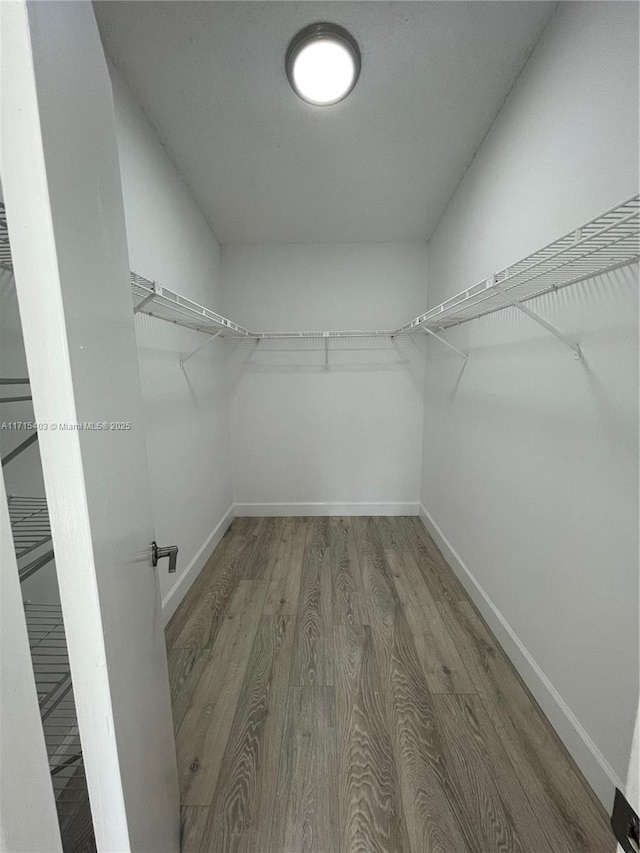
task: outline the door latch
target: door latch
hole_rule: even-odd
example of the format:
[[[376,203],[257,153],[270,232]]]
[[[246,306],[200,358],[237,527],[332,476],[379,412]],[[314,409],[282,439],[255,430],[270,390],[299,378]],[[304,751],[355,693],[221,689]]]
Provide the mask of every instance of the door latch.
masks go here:
[[[154,540],[151,545],[152,559],[152,566],[157,566],[159,559],[169,557],[169,562],[168,573],[175,573],[176,570],[178,547],[176,546],[159,547]]]

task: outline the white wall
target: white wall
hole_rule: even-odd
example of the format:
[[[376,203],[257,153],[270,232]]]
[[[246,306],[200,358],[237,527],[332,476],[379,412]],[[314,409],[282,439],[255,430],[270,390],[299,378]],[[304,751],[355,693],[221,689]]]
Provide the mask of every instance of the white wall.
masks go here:
[[[165,560],[159,568],[165,615],[170,616],[228,524],[232,497],[229,444],[229,415],[224,346],[215,341],[180,369],[179,355],[190,352],[206,339],[202,335],[141,314],[135,319],[146,420],[146,438],[152,493],[155,534],[160,545],[177,544],[179,548],[177,575],[168,575]],[[111,67],[131,269],[217,311],[220,307],[220,249],[210,229],[120,74]]]
[[[232,434],[235,495],[239,513],[336,513],[415,512],[420,486],[423,364],[421,341],[398,341],[397,345],[369,338],[354,348],[329,351],[329,370],[324,369],[324,348],[316,340],[311,349],[283,351],[284,343],[240,344],[232,354],[234,389],[232,409]],[[223,251],[224,313],[252,330],[266,331],[394,328],[425,309],[426,245],[414,244],[231,246]]]
[[[530,302],[529,306],[581,342],[585,360],[581,364],[555,339],[513,309],[447,331],[449,341],[470,351],[470,362],[463,372],[456,356],[430,342],[427,355],[422,503],[499,613],[476,591],[476,598],[544,708],[606,806],[611,803],[612,785],[626,778],[638,698],[638,458],[637,267],[631,267]],[[430,306],[507,265],[638,192],[638,6],[631,3],[561,3],[429,242]]]

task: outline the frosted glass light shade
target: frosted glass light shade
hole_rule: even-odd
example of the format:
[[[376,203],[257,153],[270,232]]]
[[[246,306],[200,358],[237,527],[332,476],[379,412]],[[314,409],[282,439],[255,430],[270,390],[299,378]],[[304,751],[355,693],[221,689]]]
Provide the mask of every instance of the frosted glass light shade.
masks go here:
[[[305,28],[296,35],[288,47],[286,58],[286,71],[290,84],[298,96],[310,104],[324,106],[335,104],[344,99],[352,90],[359,76],[361,60],[357,43],[347,31],[335,24],[317,23]]]

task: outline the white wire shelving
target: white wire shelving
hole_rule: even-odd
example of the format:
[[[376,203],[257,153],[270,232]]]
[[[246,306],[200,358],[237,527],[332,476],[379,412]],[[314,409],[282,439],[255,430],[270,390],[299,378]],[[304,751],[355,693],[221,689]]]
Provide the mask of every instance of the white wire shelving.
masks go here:
[[[452,326],[470,321],[510,306],[520,308],[575,349],[577,345],[565,338],[522,304],[536,297],[637,262],[640,256],[640,196],[637,195],[525,258],[476,284],[421,315],[400,329],[399,334],[420,328],[426,331],[441,332]]]
[[[87,784],[85,774],[61,607],[57,604],[37,604],[26,602],[24,606],[33,668],[51,776],[64,850],[68,851],[95,850]]]
[[[155,282],[147,279],[133,271],[130,276],[135,314],[141,312],[196,331],[212,334],[220,332],[243,337],[255,337],[256,335],[243,327]]]
[[[539,296],[636,262],[640,256],[640,195],[636,195],[516,263],[486,278],[398,328],[365,330],[256,331],[250,330],[171,290],[134,272],[130,274],[134,310],[209,335],[209,339],[180,360],[183,364],[216,336],[253,339],[257,341],[288,340],[294,347],[297,340],[302,347],[310,339],[323,341],[326,350],[331,339],[390,338],[422,331],[438,339],[466,359],[467,355],[454,347],[441,336],[446,329],[512,306],[522,311],[580,355],[579,345],[532,311],[525,303]],[[4,208],[0,204],[0,264],[11,269],[11,257]]]
[[[12,270],[12,264],[11,251],[9,239],[6,212],[4,204],[0,202],[0,267],[10,270]]]
[[[219,335],[245,337],[273,345],[277,340],[289,348],[308,348],[311,341],[321,342],[327,354],[331,344],[340,339],[362,339],[391,338],[421,331],[435,338],[466,359],[467,355],[444,339],[441,334],[447,329],[511,306],[518,308],[573,350],[576,356],[580,356],[579,344],[565,335],[531,310],[525,303],[534,298],[638,261],[640,254],[640,196],[636,195],[518,262],[492,275],[412,320],[398,329],[324,330],[269,332],[252,331],[133,273],[131,277],[134,296],[134,309],[211,335],[210,340]],[[208,341],[182,359],[183,363],[206,345]]]
[[[518,308],[580,355],[579,345],[533,312],[524,303],[541,295],[636,262],[640,256],[640,196],[636,195],[518,262],[492,275],[396,329],[263,332],[249,330],[198,305],[133,274],[135,311],[142,311],[213,335],[228,334],[252,338],[265,342],[279,340],[293,348],[297,345],[306,348],[311,340],[324,341],[325,350],[329,349],[329,342],[338,339],[394,338],[400,335],[422,331],[438,339],[466,359],[467,355],[454,347],[440,336],[447,329],[511,306]],[[199,347],[182,361],[199,351]]]
[[[8,500],[10,522],[17,560],[51,541],[51,531],[47,506],[46,497],[38,497],[9,495]]]
[[[57,604],[25,601],[24,606],[32,665],[64,853],[97,853],[73,691],[73,687],[61,606]],[[45,566],[53,563],[55,558],[47,502],[44,496],[9,495],[7,503],[19,577],[21,583]],[[12,261],[4,205],[0,204],[0,268],[12,272]],[[37,431],[33,431],[1,459],[3,468],[38,440]],[[29,378],[0,378],[1,386],[29,385]],[[0,403],[11,403],[32,400],[31,395],[0,397]]]

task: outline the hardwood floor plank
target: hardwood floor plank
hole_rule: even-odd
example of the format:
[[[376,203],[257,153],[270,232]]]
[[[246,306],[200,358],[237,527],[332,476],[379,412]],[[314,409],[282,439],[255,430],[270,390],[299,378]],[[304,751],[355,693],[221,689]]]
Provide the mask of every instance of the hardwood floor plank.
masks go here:
[[[181,853],[198,853],[205,836],[209,807],[188,807],[183,806],[181,809],[180,844]]]
[[[385,548],[385,558],[407,621],[412,634],[417,652],[426,677],[428,687],[431,693],[476,693],[475,688],[464,666],[453,641],[445,626],[434,600],[415,562],[409,553]]]
[[[262,610],[266,591],[266,582],[240,581],[226,617],[205,666],[177,735],[176,749],[182,805],[209,806],[213,798],[229,733],[231,729]]]
[[[408,834],[413,853],[441,853],[471,851],[475,853],[488,853],[479,847],[467,815],[461,810],[456,788],[452,785],[432,700],[404,614],[391,579],[387,574],[383,549],[377,536],[375,519],[370,519],[359,528],[360,557],[365,591],[371,624],[371,630],[401,789]]]
[[[383,698],[379,681],[369,627],[349,623],[335,625],[334,630],[336,677],[336,710],[338,726],[338,782],[340,850],[344,853],[406,853],[410,850],[402,807],[401,795]]]
[[[435,543],[429,535],[420,517],[394,517],[392,521],[411,549],[420,570],[435,600],[441,600],[453,602],[467,598],[466,592],[437,547]]]
[[[280,543],[274,564],[264,610],[264,615],[277,616],[285,615],[294,616],[297,611],[298,599],[307,528],[307,524],[303,519],[286,519],[283,529]]]
[[[327,582],[330,577],[329,523],[327,518],[313,518],[308,521],[301,575],[298,601],[297,624],[291,678],[292,685],[333,684],[333,657],[330,645],[332,641],[331,594]]]
[[[443,696],[434,697],[435,705],[439,712],[437,716],[452,784],[463,807],[481,849],[487,853],[524,853],[525,847],[514,826],[512,816],[503,801],[495,781],[493,768],[483,741],[476,715],[470,701],[460,703],[461,697]],[[543,853],[544,847],[536,849],[535,853]],[[463,697],[468,700],[473,697]]]
[[[503,835],[505,849],[521,849],[527,853],[552,853],[552,849],[534,813],[513,767],[506,754],[479,696],[475,695],[440,695],[433,698],[447,749],[452,761],[457,767],[457,777],[466,781],[462,791],[468,809],[478,822],[486,824],[485,829],[478,828],[479,836],[500,838],[500,826],[497,820],[487,823],[489,815],[498,813],[489,803],[499,797],[518,837],[518,847],[508,832]]]
[[[171,702],[174,728],[176,734],[191,703],[193,694],[209,656],[209,649],[199,649],[191,648],[177,648],[169,651],[167,657],[169,674]]]
[[[227,529],[211,556],[189,589],[185,597],[176,610],[165,628],[165,641],[167,649],[171,650],[175,645],[177,638],[182,632],[186,623],[201,603],[202,597],[210,582],[212,575],[223,558],[234,536],[231,524]]]
[[[242,574],[242,579],[253,580],[263,580],[270,577],[279,547],[284,525],[284,518],[278,517],[264,519],[257,540],[255,549],[250,559],[244,567]]]
[[[339,853],[338,820],[337,765],[334,696],[333,688],[318,686],[297,687],[290,684],[287,705],[287,718],[283,737],[276,796],[276,805],[271,836],[270,853]]]
[[[604,811],[594,801],[586,789],[585,783],[545,719],[522,684],[511,664],[469,601],[455,605],[440,602],[438,606],[457,645],[470,676],[474,682],[505,750],[516,772],[553,851],[560,853],[611,853],[616,849]]]
[[[267,850],[273,818],[290,668],[294,636],[294,620],[290,617],[262,616],[260,622],[224,756],[207,828],[208,837],[201,850],[211,853],[252,853]]]
[[[262,517],[244,516],[246,517],[237,517],[232,521],[233,531],[235,536],[241,536],[247,538],[258,537],[266,519]]]
[[[332,607],[334,624],[368,624],[368,617],[365,607],[355,539],[350,518],[336,517],[330,519],[330,556],[332,591]]]
[[[212,647],[228,606],[240,581],[243,568],[250,559],[256,546],[257,536],[232,535],[221,558],[217,562],[215,569],[211,573],[206,587],[201,595],[198,605],[193,610],[174,642],[173,648],[185,648],[204,649]]]

